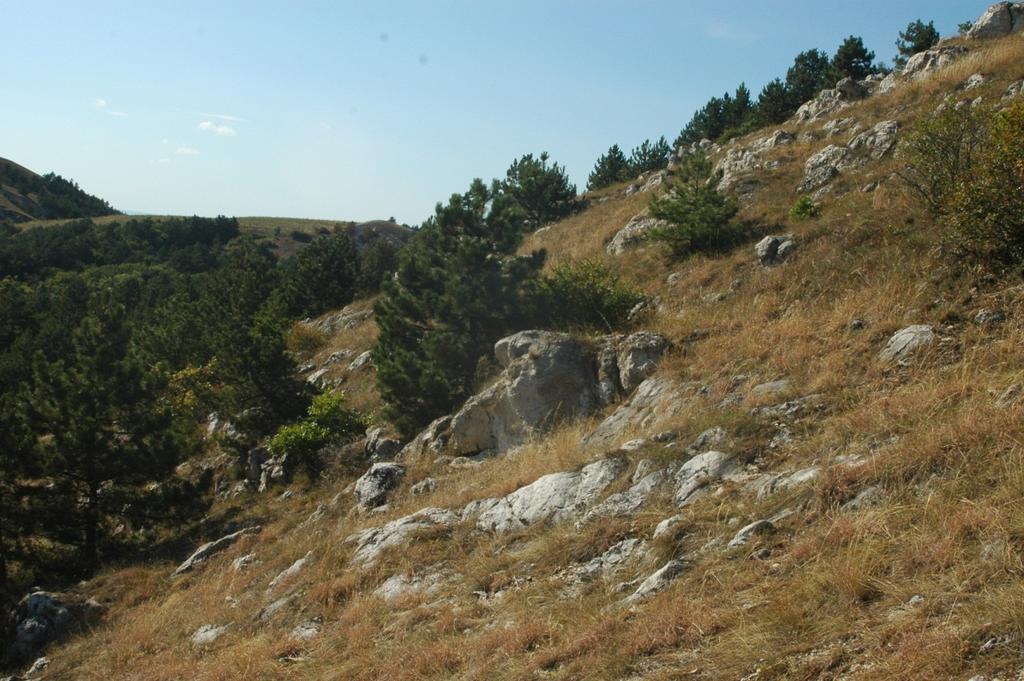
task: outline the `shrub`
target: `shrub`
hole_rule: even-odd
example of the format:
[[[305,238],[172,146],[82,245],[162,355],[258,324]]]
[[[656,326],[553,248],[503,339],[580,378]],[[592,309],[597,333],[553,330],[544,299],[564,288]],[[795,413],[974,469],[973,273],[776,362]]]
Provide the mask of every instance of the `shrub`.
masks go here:
[[[792,219],[801,220],[817,217],[820,213],[820,207],[809,195],[801,195],[790,209],[789,215]]]
[[[665,221],[667,225],[650,231],[648,238],[665,244],[673,257],[683,257],[696,253],[711,253],[727,250],[747,237],[749,230],[743,225],[732,222],[739,208],[735,199],[717,191],[716,186],[721,174],[713,175],[710,161],[703,154],[695,154],[685,159],[681,164],[670,192],[665,197],[651,197],[650,212],[653,217]]]
[[[986,121],[991,118],[991,111],[966,106],[959,109],[950,107],[935,116],[923,118],[905,135],[899,146],[898,155],[905,167],[897,173],[911,190],[921,199],[932,214],[937,216],[942,214],[947,200],[961,178],[972,172],[978,152],[985,136]]]
[[[286,341],[288,350],[301,356],[310,356],[316,353],[326,345],[328,339],[326,334],[319,330],[305,323],[298,323],[293,326],[288,335]]]
[[[540,325],[557,328],[613,330],[626,325],[630,310],[643,300],[642,294],[632,286],[624,282],[612,269],[591,260],[558,264],[538,282],[532,308],[538,312]]]
[[[363,420],[358,413],[345,407],[343,393],[324,393],[315,397],[309,407],[305,418],[297,422],[280,427],[270,441],[269,448],[276,455],[284,455],[294,460],[313,476],[321,470],[322,464],[319,453],[324,447],[341,442],[360,432],[364,426]]]
[[[990,116],[983,144],[975,159],[973,172],[963,175],[948,196],[944,208],[944,220],[950,229],[948,253],[956,259],[963,258],[991,270],[1000,271],[1019,268],[1024,262],[1024,149],[1020,141],[1024,136],[1024,103],[1019,102],[1007,110]]]

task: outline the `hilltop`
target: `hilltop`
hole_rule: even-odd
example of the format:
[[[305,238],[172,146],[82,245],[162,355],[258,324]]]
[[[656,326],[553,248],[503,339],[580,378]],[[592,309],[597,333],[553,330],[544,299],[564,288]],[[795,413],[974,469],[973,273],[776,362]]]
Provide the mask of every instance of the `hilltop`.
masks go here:
[[[0,220],[9,220],[13,222],[23,222],[31,220],[94,217],[118,214],[108,203],[80,189],[77,184],[52,173],[40,175],[10,160],[0,158]]]
[[[9,629],[63,639],[26,656],[47,655],[31,678],[50,679],[894,679],[1014,679],[1024,672],[1023,516],[1024,292],[1018,274],[994,274],[948,256],[957,237],[910,190],[901,144],[942,112],[1020,112],[1024,84],[1024,6],[1002,2],[984,14],[967,34],[915,54],[900,73],[839,80],[779,124],[675,148],[668,167],[584,194],[581,210],[529,232],[515,250],[520,265],[543,249],[545,276],[582,261],[627,283],[640,299],[611,330],[520,328],[496,341],[470,397],[410,438],[385,419],[377,374],[391,358],[370,352],[385,329],[389,287],[295,324],[288,339],[303,379],[371,417],[355,438],[326,448],[326,470],[316,479],[267,445],[234,447],[247,426],[208,416],[204,452],[178,470],[185,479],[206,480],[217,499],[200,521],[144,561],[109,568],[61,593],[36,592],[16,609]],[[711,188],[737,200],[736,238],[713,249],[666,255],[654,196],[670,197],[704,153],[713,168]],[[313,410],[293,423],[304,432],[324,427]]]

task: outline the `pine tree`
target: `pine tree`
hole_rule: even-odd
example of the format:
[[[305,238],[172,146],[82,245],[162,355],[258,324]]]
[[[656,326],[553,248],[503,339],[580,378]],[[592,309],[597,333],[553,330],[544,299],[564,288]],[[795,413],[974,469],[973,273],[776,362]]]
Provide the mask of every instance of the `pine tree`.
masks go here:
[[[787,71],[785,83],[790,95],[794,110],[804,103],[815,97],[821,90],[833,84],[830,80],[831,72],[831,62],[826,54],[816,49],[812,49],[800,53],[794,60],[793,64]]]
[[[547,223],[555,221],[568,215],[575,209],[576,187],[569,180],[564,168],[556,163],[548,164],[549,156],[547,152],[542,152],[537,159],[530,153],[514,161],[508,169],[502,189],[523,213],[525,228],[530,231],[535,230]]]
[[[864,78],[873,72],[873,62],[875,53],[866,49],[861,37],[851,35],[844,40],[837,50],[832,60],[832,68],[834,72],[834,78],[838,80],[844,77],[850,77],[858,80]]]
[[[346,233],[339,232],[332,235],[319,237],[284,263],[281,283],[278,290],[284,301],[288,313],[293,317],[314,316],[328,310],[344,306],[352,300],[355,294],[359,272],[359,257],[354,243]]]
[[[68,358],[49,363],[37,355],[31,411],[36,434],[40,442],[42,472],[52,481],[54,493],[63,496],[63,517],[80,531],[77,544],[84,573],[92,575],[99,563],[101,534],[109,518],[121,517],[146,483],[160,482],[171,477],[185,449],[180,430],[169,407],[160,399],[165,377],[145,368],[130,352],[131,335],[125,308],[101,293],[91,303],[89,313],[73,333],[73,351]]]
[[[631,171],[630,164],[617,144],[609,148],[608,152],[599,157],[593,170],[589,175],[587,189],[593,191],[620,182],[631,179]]]
[[[629,163],[631,175],[636,176],[644,173],[663,169],[668,163],[671,150],[664,136],[653,143],[648,139],[644,141],[640,146],[633,149],[630,156]]]
[[[516,204],[495,185],[489,188],[477,179],[465,195],[453,195],[446,205],[438,204],[434,216],[426,221],[412,242],[402,252],[395,278],[384,285],[385,294],[374,308],[380,332],[373,354],[379,389],[388,407],[388,415],[405,434],[411,434],[438,416],[451,412],[474,389],[479,361],[493,352],[493,343],[525,319],[521,303],[524,285],[538,270],[543,260],[542,253],[526,258],[511,256],[523,231]]]
[[[34,442],[28,424],[23,395],[13,392],[0,394],[0,598],[5,594],[10,565],[15,561],[23,563],[26,557],[27,541],[30,537],[32,514],[26,511],[25,499],[30,489],[24,482],[38,472],[37,461],[33,454]]]
[[[934,26],[934,22],[930,21],[926,24],[919,19],[908,24],[906,29],[900,32],[896,45],[898,53],[894,60],[895,67],[902,69],[909,59],[913,55],[931,48],[939,41],[940,35]]]
[[[781,79],[777,78],[765,85],[758,97],[757,109],[760,120],[767,124],[780,123],[788,119],[796,111],[792,105],[793,97]]]

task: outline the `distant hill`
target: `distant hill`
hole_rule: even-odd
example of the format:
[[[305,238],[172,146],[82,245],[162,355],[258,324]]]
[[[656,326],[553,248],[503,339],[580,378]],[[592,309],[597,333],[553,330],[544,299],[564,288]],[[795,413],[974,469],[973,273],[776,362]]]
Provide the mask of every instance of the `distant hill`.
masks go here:
[[[53,173],[40,175],[10,160],[0,158],[0,220],[19,222],[41,219],[61,219],[105,216],[119,213],[105,201],[82,190],[76,183]]]

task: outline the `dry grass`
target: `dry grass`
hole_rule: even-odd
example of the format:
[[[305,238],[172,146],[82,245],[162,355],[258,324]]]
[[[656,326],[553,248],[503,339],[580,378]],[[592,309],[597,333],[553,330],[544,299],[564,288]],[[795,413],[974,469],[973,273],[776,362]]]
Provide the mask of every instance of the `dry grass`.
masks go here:
[[[470,500],[504,494],[545,474],[580,466],[595,456],[578,445],[595,422],[572,423],[513,454],[474,468],[452,469],[427,461],[411,461],[402,488],[385,514],[352,514],[344,479],[281,503],[266,498],[258,512],[274,518],[261,534],[217,557],[192,576],[171,583],[166,563],[111,572],[83,588],[113,603],[103,625],[52,652],[49,679],[713,679],[942,679],[1017,674],[1024,631],[1024,435],[1023,406],[995,409],[994,397],[1024,377],[1024,287],[983,281],[950,269],[933,249],[937,231],[890,180],[872,195],[857,189],[894,168],[889,160],[842,179],[849,192],[825,197],[820,217],[786,228],[800,237],[800,251],[783,268],[761,269],[746,245],[723,257],[669,262],[652,248],[613,259],[604,253],[605,240],[645,206],[647,196],[621,197],[621,186],[600,193],[610,199],[529,238],[523,249],[548,248],[553,259],[596,257],[614,263],[663,302],[649,324],[678,343],[661,372],[706,387],[707,399],[688,400],[665,427],[677,427],[684,442],[711,425],[722,425],[734,436],[730,446],[759,470],[780,471],[818,465],[824,473],[806,487],[758,500],[738,482],[689,506],[677,533],[653,545],[648,559],[567,597],[558,573],[568,564],[587,561],[625,536],[649,537],[656,522],[677,512],[668,498],[656,497],[635,517],[575,526],[533,527],[498,538],[465,525],[425,537],[364,571],[349,567],[349,534],[431,505],[456,509]],[[895,115],[904,123],[934,108],[946,88],[981,70],[994,93],[1022,74],[1024,42],[1017,38],[990,43],[940,77],[845,110],[866,125]],[[784,166],[771,174],[744,213],[768,224],[784,221],[806,156],[829,142],[823,137],[777,151]],[[790,396],[819,395],[820,405],[792,423],[792,443],[770,448],[774,427],[748,410],[767,401],[750,394],[751,386],[781,377],[791,381]],[[457,575],[435,596],[386,604],[371,592],[391,574],[422,572],[438,565]],[[892,331],[912,323],[931,323],[943,337],[907,367],[882,366],[875,357]],[[694,556],[693,565],[664,592],[632,609],[619,608],[618,583],[644,577],[671,557]],[[742,524],[789,509],[801,509],[743,550],[704,549],[710,540],[727,541]],[[318,354],[369,347],[376,331],[368,323],[332,338]],[[204,650],[187,643],[192,631],[206,623],[230,623],[229,634]],[[311,564],[268,596],[269,580],[311,550]],[[293,626],[312,617],[324,623],[321,636],[304,644],[289,639]],[[881,502],[855,511],[842,505],[868,487],[878,488]],[[970,322],[979,308],[1002,309],[1007,320],[991,327]],[[295,599],[265,622],[257,615],[268,602],[290,591]],[[407,487],[429,475],[439,480],[436,492],[412,498]],[[230,560],[252,551],[261,562],[242,572],[232,571]],[[629,453],[629,461],[680,456],[667,449]],[[299,525],[320,502],[327,506],[327,516],[311,526]],[[344,387],[352,395],[368,389],[370,381],[358,376]],[[727,411],[714,405],[736,390],[740,405]]]

